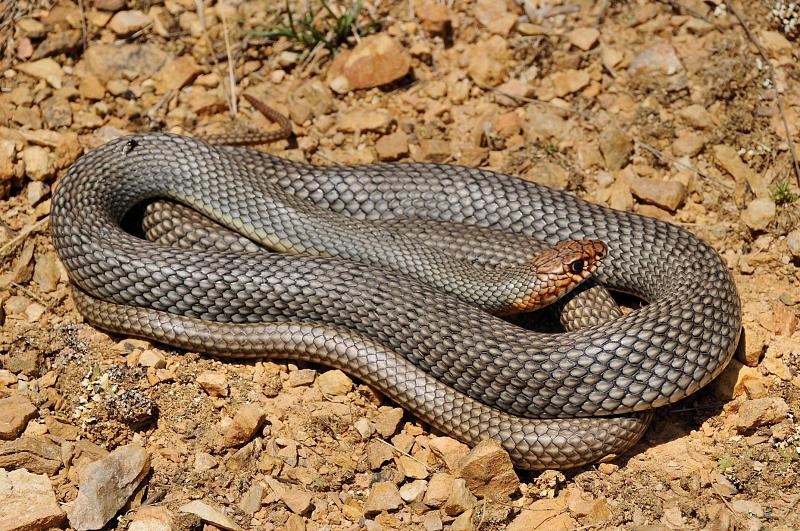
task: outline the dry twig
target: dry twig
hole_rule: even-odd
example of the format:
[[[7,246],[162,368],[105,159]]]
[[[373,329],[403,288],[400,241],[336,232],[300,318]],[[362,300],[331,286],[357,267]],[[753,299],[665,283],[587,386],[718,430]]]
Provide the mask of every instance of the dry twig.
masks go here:
[[[230,43],[228,30],[226,20],[224,16],[221,18],[222,22],[223,34],[225,43],[228,66],[229,81],[230,87],[230,113],[234,119],[237,115],[236,82]]]

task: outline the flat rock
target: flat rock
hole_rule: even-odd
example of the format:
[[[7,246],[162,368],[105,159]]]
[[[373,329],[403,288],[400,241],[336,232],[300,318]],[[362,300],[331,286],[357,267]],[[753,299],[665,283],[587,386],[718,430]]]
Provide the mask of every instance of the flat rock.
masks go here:
[[[166,507],[154,505],[147,505],[137,508],[132,514],[130,520],[131,522],[127,531],[170,531],[176,528],[173,513]]]
[[[790,252],[794,258],[800,258],[800,229],[796,229],[789,232],[786,236],[786,241],[788,248]]]
[[[687,156],[692,157],[698,154],[704,147],[706,142],[705,137],[699,134],[685,131],[676,138],[672,145],[672,152],[674,156],[679,157]]]
[[[600,33],[596,28],[586,27],[580,27],[582,28],[577,28],[567,33],[566,36],[570,43],[583,51],[587,51],[593,47],[598,41]]]
[[[114,14],[107,26],[110,29],[119,36],[125,37],[145,28],[150,24],[150,20],[144,12],[137,10],[130,10],[126,11],[120,11]]]
[[[742,220],[752,231],[762,231],[766,229],[775,218],[777,210],[775,203],[768,197],[766,198],[757,198],[750,202],[745,210],[741,215]]]
[[[663,181],[655,178],[635,177],[630,180],[630,188],[634,196],[647,203],[653,204],[659,207],[673,212],[678,209],[686,198],[686,188],[681,182],[675,181]]]
[[[419,143],[419,149],[415,156],[416,160],[423,162],[438,163],[442,163],[448,160],[452,155],[452,151],[450,143],[448,141],[436,138],[438,139],[421,139]]]
[[[485,41],[481,41],[472,46],[467,69],[468,74],[477,85],[484,87],[494,87],[505,81],[510,53],[506,39],[497,34]]]
[[[353,381],[345,373],[337,369],[325,372],[318,377],[317,382],[323,394],[334,396],[345,396],[353,387]]]
[[[390,482],[378,482],[372,485],[369,495],[364,503],[363,510],[367,516],[385,511],[392,511],[397,509],[403,505],[403,501],[395,484]]]
[[[402,455],[397,458],[398,470],[402,472],[407,477],[417,479],[425,479],[428,477],[429,473],[427,466],[418,460],[405,455]]]
[[[23,436],[14,440],[0,442],[0,467],[8,470],[25,469],[35,474],[55,475],[62,465],[61,446],[47,436],[36,435],[38,436]]]
[[[429,482],[427,490],[423,499],[424,504],[431,507],[441,507],[448,499],[453,489],[453,484],[455,479],[451,474],[440,472],[433,474]]]
[[[569,178],[570,174],[568,170],[556,163],[548,161],[544,161],[531,167],[523,176],[526,180],[552,188],[561,190],[566,189],[569,183]]]
[[[473,508],[477,503],[477,499],[469,490],[464,479],[461,478],[454,480],[451,492],[443,507],[444,512],[449,516],[456,516],[464,512]]]
[[[289,97],[289,116],[295,124],[302,125],[307,121],[331,112],[335,109],[334,100],[328,88],[317,79],[312,79],[300,85],[297,90],[293,91]]]
[[[99,44],[93,44],[87,48],[83,57],[90,72],[97,76],[99,80],[104,81],[123,78],[132,79],[139,77],[151,77],[164,65],[168,57],[167,53],[157,46],[152,44],[125,44],[121,45]]]
[[[422,26],[427,32],[440,34],[448,31],[452,26],[450,11],[446,4],[441,4],[434,0],[422,0],[413,2],[416,15]]]
[[[738,432],[745,432],[762,426],[775,424],[783,420],[787,415],[789,411],[788,405],[783,398],[775,397],[768,397],[745,401],[740,407],[737,415],[735,419],[735,426]]]
[[[678,56],[674,47],[667,42],[661,41],[651,47],[646,49],[637,55],[630,63],[628,70],[632,75],[642,77],[650,75],[671,76],[684,72],[684,67]]]
[[[510,495],[519,489],[520,482],[514,470],[510,457],[497,441],[488,439],[481,442],[459,461],[458,466],[459,475],[466,480],[466,484],[471,492],[480,497],[491,498]]]
[[[216,397],[223,397],[228,396],[229,388],[225,374],[217,371],[207,370],[199,374],[196,379],[196,383],[207,393],[211,396]]]
[[[57,502],[53,487],[47,476],[34,474],[24,469],[13,470],[8,472],[0,467],[0,530],[39,530],[62,527],[66,519],[66,515]]]
[[[711,114],[702,105],[696,104],[692,104],[680,110],[678,114],[686,123],[695,128],[700,129],[708,129],[714,127],[714,120]]]
[[[243,531],[241,527],[233,520],[224,514],[218,509],[206,503],[199,500],[195,500],[180,507],[178,510],[184,513],[194,514],[202,520],[219,528],[228,531]]]
[[[617,171],[624,167],[628,162],[633,151],[634,147],[633,142],[629,136],[619,129],[614,128],[605,131],[600,135],[599,142],[599,147],[604,159],[607,171]]]
[[[400,496],[406,503],[421,502],[427,489],[428,482],[424,480],[415,480],[400,487],[399,492]]]
[[[507,531],[528,531],[539,530],[568,531],[577,528],[577,521],[570,517],[565,506],[565,499],[562,497],[554,499],[544,499],[535,501],[526,509],[522,510],[518,516],[514,518],[507,528]]]
[[[58,282],[61,276],[61,271],[58,260],[54,253],[47,253],[36,258],[33,275],[33,279],[37,284],[40,290],[45,293],[53,292],[57,288]]]
[[[351,51],[344,50],[338,54],[331,65],[328,75],[328,85],[336,92],[341,94],[354,90],[385,85],[404,77],[410,70],[410,57],[404,48],[394,39],[384,32],[363,38]]]
[[[345,132],[368,131],[386,131],[393,122],[393,118],[389,112],[383,109],[366,111],[360,110],[354,110],[341,115],[338,122],[339,129]]]
[[[371,469],[376,470],[380,468],[384,463],[392,459],[394,452],[392,448],[383,442],[377,440],[373,440],[368,443],[366,450],[368,463]]]
[[[159,93],[164,93],[170,90],[177,91],[192,82],[202,71],[202,69],[191,55],[186,54],[164,65],[159,71],[154,78],[156,88]]]
[[[105,457],[90,463],[79,469],[79,493],[68,515],[70,525],[77,530],[96,530],[106,525],[125,504],[150,470],[150,455],[139,445],[130,444],[118,448]]]
[[[725,145],[717,145],[713,147],[714,161],[733,177],[738,184],[748,183],[753,192],[758,199],[766,199],[770,197],[768,184],[762,176],[755,172],[741,160],[736,149],[731,146]]]
[[[33,145],[25,148],[22,152],[22,160],[24,161],[26,174],[30,179],[40,181],[48,179],[55,174],[54,170],[48,150],[39,146]]]
[[[517,16],[513,13],[509,12],[507,5],[503,2],[497,2],[494,0],[478,0],[475,5],[474,12],[475,18],[491,32],[504,37],[507,37],[517,21]]]
[[[20,395],[12,395],[11,397],[0,399],[0,440],[11,440],[16,438],[24,431],[30,420],[36,417],[37,413],[37,408],[26,398]]]
[[[223,444],[227,447],[233,447],[242,445],[250,441],[257,433],[266,418],[266,413],[262,408],[253,404],[246,404],[239,407],[234,416],[232,422],[225,432],[223,439]]]
[[[435,437],[429,441],[429,447],[436,456],[440,458],[451,472],[455,471],[458,463],[461,459],[469,453],[469,447],[461,442],[449,437]]]
[[[63,78],[65,74],[61,67],[57,62],[50,58],[44,58],[39,60],[20,64],[16,66],[17,69],[35,78],[45,80],[51,86],[56,89],[61,89]]]
[[[382,161],[394,161],[399,159],[408,155],[409,151],[409,147],[406,133],[398,131],[381,137],[376,143],[375,147],[378,157]]]
[[[300,369],[289,372],[289,379],[285,382],[287,387],[293,387],[308,386],[313,384],[316,378],[316,370],[312,369]]]
[[[384,407],[372,420],[376,430],[382,437],[390,437],[395,433],[404,413],[401,408]]]

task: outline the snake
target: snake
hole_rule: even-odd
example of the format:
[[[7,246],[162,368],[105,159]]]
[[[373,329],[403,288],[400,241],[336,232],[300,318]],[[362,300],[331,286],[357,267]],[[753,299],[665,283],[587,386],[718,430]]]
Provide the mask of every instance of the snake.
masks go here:
[[[303,360],[340,368],[375,388],[439,432],[473,445],[494,438],[521,469],[571,468],[627,451],[644,435],[654,410],[695,393],[719,374],[733,355],[741,330],[741,305],[734,281],[720,255],[699,237],[671,223],[586,202],[572,194],[485,169],[416,162],[321,166],[287,159],[249,148],[210,145],[200,140],[164,133],[144,133],[117,138],[83,155],[67,170],[56,188],[50,213],[53,244],[73,283],[75,305],[89,323],[109,331],[146,337],[171,346],[234,358],[274,357]],[[441,284],[474,285],[473,279],[437,280],[439,274],[468,265],[471,232],[483,243],[499,235],[499,248],[489,252],[479,243],[477,254],[493,255],[495,264],[477,264],[482,271],[503,268],[504,257],[530,253],[510,246],[582,241],[598,252],[589,279],[606,288],[641,298],[641,307],[563,334],[527,330],[441,289]],[[146,239],[126,229],[127,218],[136,206],[156,198],[171,199],[244,237],[242,246],[180,246]],[[462,250],[460,256],[391,229],[392,224],[427,227],[423,232],[457,234],[446,244]],[[252,241],[278,252],[263,252],[247,247]]]

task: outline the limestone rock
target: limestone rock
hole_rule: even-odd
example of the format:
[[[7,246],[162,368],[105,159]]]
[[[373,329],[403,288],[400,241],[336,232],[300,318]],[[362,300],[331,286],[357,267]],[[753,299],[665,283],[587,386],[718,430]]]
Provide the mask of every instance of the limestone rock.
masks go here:
[[[751,202],[741,215],[742,220],[752,231],[764,231],[775,218],[777,209],[775,203],[769,198],[757,198]]]
[[[634,178],[630,180],[631,193],[642,201],[653,204],[659,207],[673,212],[679,208],[685,199],[686,195],[686,189],[684,185],[677,181],[662,181],[658,179],[650,178]]]
[[[601,135],[599,141],[599,146],[605,161],[606,169],[610,171],[618,171],[626,165],[633,151],[634,146],[630,137],[619,129],[614,128],[604,131]]]
[[[789,411],[788,405],[782,398],[776,397],[769,397],[745,401],[741,406],[735,420],[735,427],[740,432],[745,432],[761,426],[774,424],[779,422],[785,418]]]
[[[0,468],[11,470],[23,468],[35,474],[55,475],[62,465],[61,454],[61,446],[47,436],[23,436],[14,440],[0,442]]]
[[[508,496],[519,489],[520,482],[514,470],[510,457],[497,441],[488,439],[481,442],[459,461],[458,468],[460,476],[465,479],[468,487],[476,496],[492,498],[502,496]]]
[[[372,485],[370,492],[364,504],[363,509],[365,515],[369,515],[379,513],[383,511],[392,511],[397,509],[404,503],[395,484],[390,482],[379,482]]]
[[[223,439],[223,444],[227,447],[234,447],[242,445],[250,441],[256,434],[263,423],[266,416],[265,411],[257,405],[250,404],[240,406],[233,418],[232,422],[225,432]]]
[[[452,516],[456,516],[475,507],[477,500],[466,485],[466,480],[459,478],[454,481],[451,493],[445,502],[443,508],[445,514]]]
[[[193,81],[202,71],[201,67],[196,62],[192,55],[186,54],[170,62],[163,66],[154,78],[158,93],[164,93],[170,90],[174,91],[179,90]]]
[[[408,155],[409,149],[406,133],[398,132],[383,136],[376,142],[375,146],[378,157],[381,161],[394,161]]]
[[[224,514],[218,509],[199,500],[195,500],[180,507],[179,511],[185,513],[193,514],[200,518],[201,520],[226,531],[243,531],[241,527],[233,520]]]
[[[119,36],[125,37],[145,28],[150,24],[150,20],[144,12],[137,10],[131,10],[127,11],[120,11],[114,14],[108,24],[108,28]]]
[[[384,437],[390,437],[395,433],[404,413],[401,408],[394,408],[386,407],[381,409],[380,413],[373,419],[373,423],[377,432]]]
[[[196,381],[198,385],[212,397],[223,397],[228,396],[229,389],[225,375],[219,371],[206,370],[197,376]]]
[[[11,397],[0,399],[0,440],[11,440],[17,438],[25,429],[29,421],[37,416],[37,408],[26,398],[20,395],[12,395]]]
[[[510,58],[510,53],[506,39],[497,34],[485,41],[481,41],[474,45],[469,55],[469,62],[467,68],[468,74],[477,85],[484,87],[494,87],[503,82],[507,72],[508,63]]]
[[[7,530],[34,530],[54,528],[61,528],[65,521],[66,515],[57,502],[50,480],[44,475],[33,474],[23,469],[15,470],[8,472],[0,467],[0,529]]]
[[[62,81],[64,76],[64,72],[59,64],[51,58],[45,58],[39,60],[20,64],[16,68],[25,73],[35,78],[44,80],[55,89],[60,89],[62,85]]]
[[[362,39],[360,43],[350,51],[341,51],[336,57],[331,65],[328,75],[328,84],[336,92],[341,94],[354,90],[379,86],[393,82],[405,76],[410,71],[410,57],[404,48],[395,40],[386,33],[380,33]]]
[[[347,394],[353,387],[353,382],[345,373],[337,369],[328,371],[320,375],[317,381],[321,391],[326,395],[337,396],[342,396]]]

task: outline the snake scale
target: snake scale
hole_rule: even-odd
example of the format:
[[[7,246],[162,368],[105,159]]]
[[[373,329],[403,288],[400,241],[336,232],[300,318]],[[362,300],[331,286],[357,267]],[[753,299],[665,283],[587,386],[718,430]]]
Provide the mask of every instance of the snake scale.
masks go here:
[[[698,391],[723,369],[737,345],[741,323],[740,299],[726,266],[715,250],[689,232],[661,221],[594,205],[562,192],[490,171],[447,165],[413,163],[323,167],[287,160],[251,149],[210,145],[185,137],[154,133],[118,138],[81,157],[65,174],[54,195],[50,230],[58,253],[76,286],[75,302],[89,322],[108,330],[148,337],[174,346],[233,357],[269,356],[308,360],[344,369],[373,386],[439,430],[472,444],[486,438],[498,439],[519,467],[533,469],[575,467],[627,449],[642,436],[653,409]],[[605,241],[608,255],[592,274],[602,286],[639,296],[649,304],[602,324],[561,334],[534,332],[518,327],[418,281],[368,263],[359,263],[332,239],[345,232],[355,239],[358,251],[403,264],[417,261],[416,246],[381,226],[394,220],[475,227],[475,231],[501,231],[517,239],[541,240],[551,245],[566,239]],[[157,197],[174,199],[248,238],[280,250],[286,216],[300,219],[301,245],[311,253],[324,246],[334,258],[241,250],[181,248],[138,238],[122,229],[123,216],[136,204]]]

